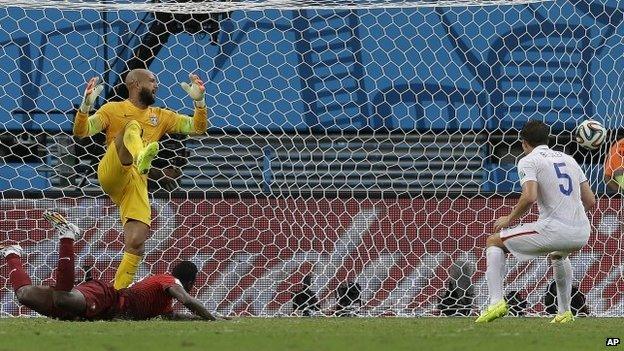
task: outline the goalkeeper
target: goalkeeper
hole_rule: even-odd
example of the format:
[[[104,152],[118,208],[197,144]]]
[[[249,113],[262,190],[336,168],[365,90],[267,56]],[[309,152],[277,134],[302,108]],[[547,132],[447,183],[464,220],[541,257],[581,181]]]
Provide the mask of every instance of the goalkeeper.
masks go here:
[[[91,136],[102,131],[106,132],[106,141],[107,149],[98,166],[98,179],[103,190],[119,208],[123,228],[125,245],[123,257],[115,275],[114,285],[115,289],[127,288],[132,282],[144,254],[144,244],[148,236],[151,222],[151,207],[148,200],[147,173],[159,149],[158,142],[165,133],[196,135],[205,134],[207,130],[207,112],[204,99],[205,89],[202,81],[196,75],[190,74],[191,83],[181,83],[182,87],[194,101],[195,109],[193,118],[178,114],[170,110],[153,106],[158,85],[155,75],[150,71],[143,69],[135,69],[128,73],[125,82],[128,92],[128,99],[120,102],[109,102],[104,104],[90,117],[89,113],[103,87],[95,76],[88,82],[83,99],[76,116],[73,129],[74,135],[81,138]]]

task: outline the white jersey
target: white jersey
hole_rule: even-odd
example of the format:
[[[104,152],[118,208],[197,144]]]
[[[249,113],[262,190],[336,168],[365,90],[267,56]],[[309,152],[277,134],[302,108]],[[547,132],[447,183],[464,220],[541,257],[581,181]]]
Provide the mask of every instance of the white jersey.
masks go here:
[[[539,221],[546,221],[555,220],[570,226],[589,227],[589,221],[584,209],[581,198],[580,184],[588,180],[576,161],[570,156],[562,152],[552,150],[544,145],[537,147],[529,154],[520,160],[518,164],[518,172],[522,186],[526,181],[537,181],[538,187],[538,195],[537,200],[539,211]]]

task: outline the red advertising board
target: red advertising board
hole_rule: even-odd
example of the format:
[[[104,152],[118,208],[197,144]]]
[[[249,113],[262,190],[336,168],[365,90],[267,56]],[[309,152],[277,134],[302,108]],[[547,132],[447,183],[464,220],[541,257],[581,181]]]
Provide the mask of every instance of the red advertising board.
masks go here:
[[[276,199],[268,198],[154,201],[152,237],[148,240],[145,261],[138,276],[164,271],[177,260],[186,259],[194,261],[201,269],[195,292],[207,305],[224,313],[259,315],[287,314],[291,312],[291,293],[300,287],[304,275],[313,274],[313,287],[325,308],[335,304],[333,292],[342,281],[356,281],[362,285],[363,312],[373,314],[436,315],[436,304],[448,278],[451,265],[458,262],[470,266],[471,280],[475,290],[475,312],[485,301],[486,289],[484,279],[485,262],[483,248],[497,216],[508,214],[516,199],[490,198],[361,200],[351,199]],[[36,201],[1,200],[0,228],[3,242],[19,242],[26,250],[25,260],[35,283],[53,284],[56,243],[54,233],[40,216],[45,209],[54,208],[67,214],[68,218],[85,230],[84,240],[76,242],[77,261],[81,266],[90,267],[95,278],[112,280],[123,246],[122,233],[116,208],[107,200],[86,198]],[[589,246],[572,256],[576,282],[586,295],[591,312],[598,315],[624,315],[623,249],[619,199],[601,199],[590,217],[594,226]],[[526,294],[531,312],[542,312],[541,298],[553,275],[545,258],[521,263],[510,257],[506,282],[509,288]],[[6,280],[7,269],[4,263],[0,268],[0,311],[10,314],[27,313],[26,309],[18,309]],[[537,215],[531,214],[525,220],[535,220]]]

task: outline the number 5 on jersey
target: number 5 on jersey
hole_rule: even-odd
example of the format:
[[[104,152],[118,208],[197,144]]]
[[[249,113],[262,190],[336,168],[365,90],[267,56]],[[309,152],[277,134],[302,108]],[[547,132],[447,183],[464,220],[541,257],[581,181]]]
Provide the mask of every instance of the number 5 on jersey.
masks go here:
[[[564,182],[564,184],[559,184],[559,189],[564,195],[568,196],[573,192],[572,180],[569,174],[565,173],[565,169],[566,165],[563,161],[559,163],[553,163],[553,164],[557,177]],[[567,187],[566,188],[565,183],[567,183]]]

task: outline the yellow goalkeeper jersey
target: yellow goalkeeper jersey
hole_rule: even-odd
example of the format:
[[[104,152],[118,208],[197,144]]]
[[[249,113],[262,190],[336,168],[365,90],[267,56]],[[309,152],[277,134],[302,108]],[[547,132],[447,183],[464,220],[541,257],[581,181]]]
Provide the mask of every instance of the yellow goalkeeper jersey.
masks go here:
[[[109,102],[101,106],[97,112],[90,116],[79,111],[76,116],[74,124],[74,135],[81,137],[90,136],[104,130],[106,134],[106,145],[110,145],[115,138],[123,129],[128,122],[132,120],[139,122],[143,130],[142,140],[146,143],[160,140],[165,133],[184,134],[204,134],[207,129],[207,113],[206,108],[195,108],[195,112],[192,118],[167,109],[151,106],[145,109],[138,108],[128,100],[118,102]]]

